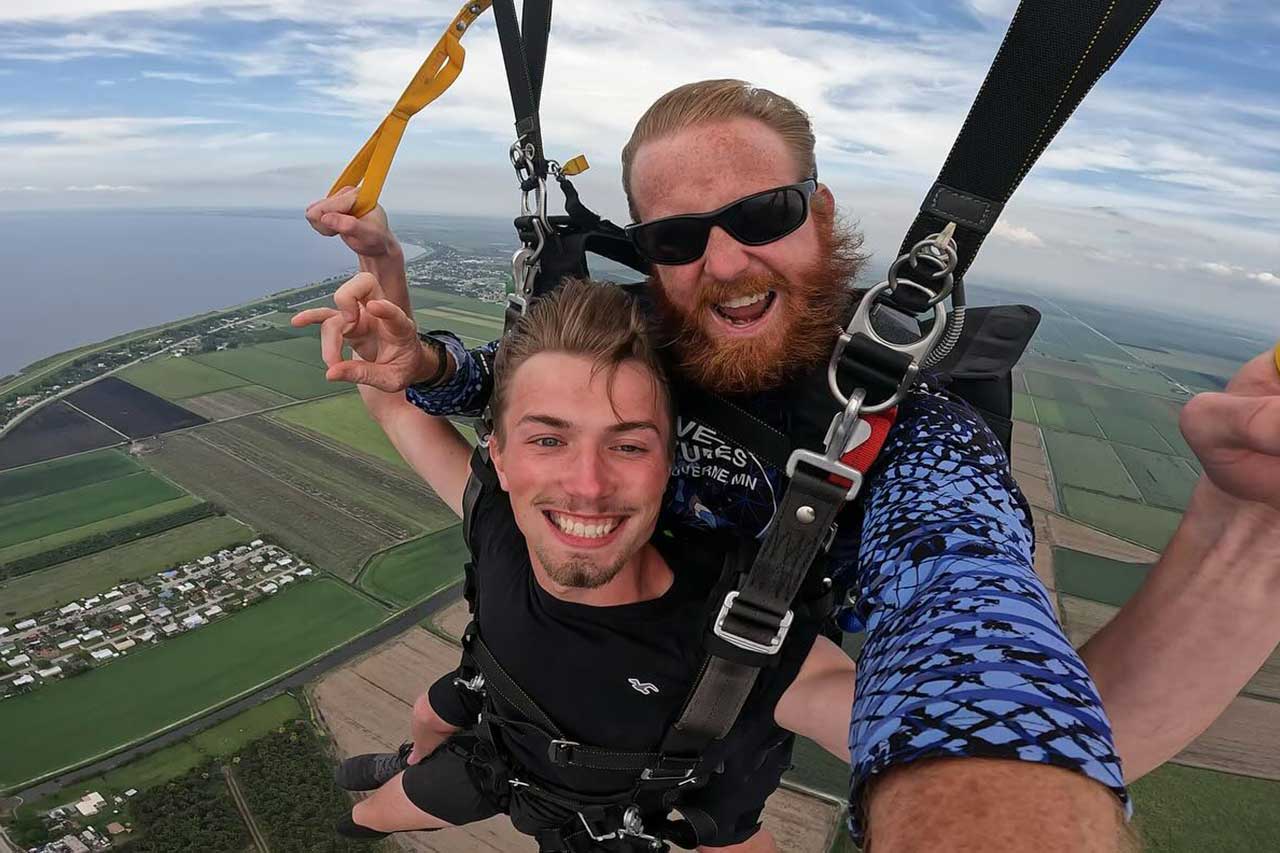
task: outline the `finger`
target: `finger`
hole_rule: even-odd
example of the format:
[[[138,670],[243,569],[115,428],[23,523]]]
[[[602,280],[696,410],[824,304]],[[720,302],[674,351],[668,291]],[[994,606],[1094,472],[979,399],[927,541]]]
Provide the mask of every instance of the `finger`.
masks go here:
[[[384,295],[376,278],[371,274],[364,271],[354,276],[337,289],[334,295],[334,302],[338,309],[342,312],[349,322],[354,323],[358,318],[362,304],[372,299],[383,299]]]
[[[386,370],[371,362],[352,360],[339,362],[330,366],[326,373],[326,379],[330,381],[339,381],[367,385],[389,392],[401,390],[387,374]]]
[[[332,317],[323,323],[321,327],[321,342],[322,358],[326,365],[331,365],[343,361],[344,333],[350,325],[340,313],[334,312]]]
[[[324,221],[327,215],[342,215],[349,211],[354,205],[358,196],[357,188],[351,187],[346,187],[332,195],[314,202],[308,206],[305,212],[305,216],[314,229],[325,236],[333,236],[338,233]]]
[[[314,308],[304,310],[299,312],[292,317],[290,321],[291,325],[295,327],[302,327],[322,323],[338,312],[333,309],[327,308]]]
[[[1192,448],[1245,450],[1266,455],[1280,457],[1280,396],[1246,396],[1228,393],[1203,393],[1195,397],[1184,406],[1179,424]]]
[[[385,322],[390,330],[398,336],[411,337],[416,336],[417,328],[415,323],[405,313],[400,307],[385,299],[371,300],[365,304],[366,311],[373,316]]]

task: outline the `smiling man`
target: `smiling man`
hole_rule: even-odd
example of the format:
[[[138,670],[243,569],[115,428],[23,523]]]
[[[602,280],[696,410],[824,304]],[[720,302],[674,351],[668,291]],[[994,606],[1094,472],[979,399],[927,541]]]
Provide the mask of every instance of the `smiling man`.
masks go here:
[[[572,281],[535,306],[508,338],[495,365],[491,467],[471,474],[480,493],[469,513],[475,602],[462,669],[439,680],[415,706],[412,742],[398,754],[350,758],[339,771],[338,782],[351,790],[375,790],[338,829],[352,837],[377,837],[387,832],[459,826],[504,812],[545,851],[648,850],[641,836],[612,837],[624,824],[637,833],[659,831],[672,805],[697,819],[701,849],[777,850],[757,818],[777,779],[740,773],[724,757],[797,732],[812,738],[843,760],[854,676],[852,660],[813,629],[793,634],[781,661],[760,679],[728,736],[674,776],[671,761],[656,754],[691,691],[703,663],[708,594],[720,568],[687,551],[665,553],[650,542],[663,502],[673,451],[673,413],[666,381],[637,304],[618,288]],[[402,397],[363,387],[365,403],[398,448],[449,505],[460,512],[471,466],[470,447],[446,418],[426,418]],[[359,307],[349,338],[359,354],[375,359],[382,327],[412,333],[412,322],[390,302],[374,300]],[[664,789],[642,768],[650,766],[669,775]],[[317,308],[302,318],[322,321],[337,312]],[[636,819],[621,820],[634,806]]]
[[[939,839],[991,848],[991,824],[972,815],[1000,813],[999,827],[1041,839],[1079,813],[1065,792],[1125,794],[1119,760],[1090,673],[1101,688],[1130,778],[1136,778],[1179,751],[1220,712],[1276,645],[1280,624],[1268,616],[1280,602],[1280,445],[1280,376],[1261,358],[1244,369],[1225,394],[1199,396],[1184,411],[1184,431],[1206,470],[1178,533],[1140,592],[1082,652],[1087,672],[1064,638],[1046,592],[1033,573],[1031,515],[1008,470],[1003,449],[975,412],[927,379],[907,396],[859,501],[841,516],[830,552],[834,576],[850,592],[840,621],[867,630],[850,740],[853,760],[852,812],[857,833],[870,817],[879,849],[895,838],[927,847]],[[838,221],[830,189],[815,181],[814,137],[806,114],[786,98],[735,80],[690,83],[663,96],[641,119],[623,154],[624,187],[636,224],[628,229],[636,248],[654,265],[647,290],[683,378],[731,401],[783,434],[795,434],[804,419],[804,393],[853,307],[852,282],[862,263],[857,235]],[[694,418],[684,418],[663,520],[675,527],[759,537],[773,519],[785,475]],[[338,352],[348,316],[329,323],[330,378],[408,390],[408,398],[430,414],[479,413],[488,397],[495,344],[469,352],[450,334],[388,340],[374,363],[342,363]],[[321,233],[341,234],[391,299],[409,311],[402,260],[380,210],[360,220],[347,216],[353,191],[313,204],[307,216]],[[904,811],[902,792],[946,792],[950,808]],[[351,283],[343,296],[354,304],[369,295],[369,281]],[[758,772],[781,772],[789,757],[783,747]]]

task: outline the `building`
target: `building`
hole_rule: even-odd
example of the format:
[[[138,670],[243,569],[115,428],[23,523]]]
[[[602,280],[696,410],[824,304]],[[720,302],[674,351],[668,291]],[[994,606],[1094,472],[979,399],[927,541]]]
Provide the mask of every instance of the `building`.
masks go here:
[[[30,655],[22,654],[9,659],[5,660],[6,664],[11,667],[18,667],[30,663]]]
[[[41,678],[51,678],[60,675],[63,671],[61,666],[54,666],[46,669],[38,670],[37,673]]]
[[[116,657],[117,655],[115,651],[109,648],[102,648],[92,651],[90,654],[93,659],[101,661],[110,659]]]
[[[29,675],[23,675],[14,680],[12,683],[16,687],[28,685],[34,683],[35,679],[34,677],[28,674]]]
[[[295,574],[300,577],[304,577],[309,576],[313,574],[313,570],[309,567],[305,567],[300,569]]]
[[[68,616],[83,610],[82,606],[79,603],[73,602],[59,609],[59,614],[63,616]]]
[[[68,853],[89,853],[90,848],[74,835],[67,835],[58,841]],[[96,808],[93,812],[82,813],[86,816],[97,813]]]
[[[188,629],[197,627],[206,624],[206,621],[198,614],[192,614],[182,619],[182,625]]]
[[[224,612],[222,606],[215,605],[206,610],[204,615],[207,617],[211,617],[216,616]]]
[[[85,642],[90,642],[90,641],[102,638],[104,635],[103,631],[97,629],[93,629],[79,636],[79,639]]]
[[[136,641],[131,638],[124,638],[126,639],[119,640],[113,643],[115,649],[120,652],[126,651],[136,645]]]
[[[262,547],[265,543],[262,539],[255,539],[250,542],[249,545],[252,548]]]
[[[16,623],[13,630],[20,631],[26,630],[37,627],[37,623],[35,619],[29,619]]]

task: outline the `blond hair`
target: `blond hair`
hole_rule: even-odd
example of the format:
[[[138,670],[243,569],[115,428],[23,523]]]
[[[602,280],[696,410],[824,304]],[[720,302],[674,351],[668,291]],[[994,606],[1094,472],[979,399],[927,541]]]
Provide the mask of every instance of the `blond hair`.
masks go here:
[[[755,87],[744,81],[733,79],[712,79],[685,84],[661,96],[641,117],[622,153],[622,179],[631,215],[635,220],[639,217],[632,193],[631,174],[636,153],[645,142],[667,136],[692,126],[706,123],[744,118],[757,120],[778,133],[789,148],[799,168],[796,180],[816,175],[815,139],[809,116],[791,100],[767,89]]]
[[[501,441],[501,425],[511,379],[525,361],[541,352],[556,352],[585,357],[593,361],[593,375],[603,371],[608,373],[610,394],[616,369],[626,362],[638,362],[652,377],[655,391],[673,426],[674,410],[665,369],[649,333],[647,321],[638,301],[617,285],[570,278],[548,295],[537,300],[501,342],[494,363],[494,386],[490,402],[490,416],[495,437]]]

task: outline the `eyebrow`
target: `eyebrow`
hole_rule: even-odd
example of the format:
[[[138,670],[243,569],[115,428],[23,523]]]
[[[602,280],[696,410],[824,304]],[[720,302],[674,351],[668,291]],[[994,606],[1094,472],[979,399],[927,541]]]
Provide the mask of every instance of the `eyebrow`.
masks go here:
[[[517,424],[533,423],[540,424],[556,429],[569,430],[574,426],[568,421],[551,415],[535,414],[525,414]],[[657,425],[649,421],[623,421],[609,426],[606,431],[610,433],[622,433],[637,430],[649,430],[661,434]]]

